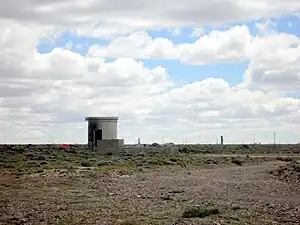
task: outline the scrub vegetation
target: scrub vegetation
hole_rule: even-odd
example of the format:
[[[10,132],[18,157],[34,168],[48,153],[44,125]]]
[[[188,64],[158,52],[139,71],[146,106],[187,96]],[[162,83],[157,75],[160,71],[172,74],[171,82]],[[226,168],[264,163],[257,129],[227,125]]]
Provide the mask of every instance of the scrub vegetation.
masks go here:
[[[31,145],[2,145],[0,151],[0,224],[136,224],[193,224],[300,224],[300,167],[299,163],[300,155],[300,145],[208,145],[178,146],[179,152],[170,154],[140,152],[135,154],[124,151],[117,154],[108,153],[106,154],[78,145],[65,149],[52,145],[37,146]]]

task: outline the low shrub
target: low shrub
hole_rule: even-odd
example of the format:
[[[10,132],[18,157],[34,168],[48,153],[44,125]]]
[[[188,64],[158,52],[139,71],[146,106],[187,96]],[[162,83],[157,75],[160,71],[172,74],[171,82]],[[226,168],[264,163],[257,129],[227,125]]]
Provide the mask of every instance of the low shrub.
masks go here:
[[[15,164],[11,163],[1,163],[0,166],[0,168],[5,168],[9,169],[12,168],[16,168]]]
[[[277,159],[279,161],[290,162],[294,161],[293,158],[289,157],[284,157],[278,156]]]
[[[184,147],[180,147],[178,151],[180,152],[178,153],[194,153],[198,151],[194,148],[196,147],[190,146],[182,146]]]
[[[76,154],[77,152],[73,149],[69,149],[67,150],[66,151],[66,152],[72,154]]]
[[[152,143],[151,146],[154,147],[159,147],[160,146],[159,143]]]
[[[97,165],[98,167],[112,165],[113,163],[112,162],[104,161],[103,162],[99,162]]]
[[[243,161],[239,159],[235,158],[232,158],[231,162],[234,164],[239,165],[237,166],[242,166],[243,165]]]
[[[239,206],[234,206],[233,205],[232,210],[236,211],[234,210],[238,210],[243,209]]]
[[[186,209],[183,213],[183,217],[186,218],[196,218],[194,217],[200,218],[207,217],[207,216],[219,214],[221,212],[216,208],[208,208],[205,206],[199,206],[195,207],[191,207]]]
[[[164,159],[157,158],[159,159],[153,159],[149,161],[149,164],[153,165],[157,165],[161,166],[166,165],[172,165],[175,163]]]
[[[249,145],[245,144],[243,144],[243,148],[248,149],[250,149]]]
[[[45,160],[45,157],[43,155],[39,155],[38,157],[37,155],[37,160]]]
[[[92,166],[90,162],[83,162],[80,164],[84,167],[91,167]]]

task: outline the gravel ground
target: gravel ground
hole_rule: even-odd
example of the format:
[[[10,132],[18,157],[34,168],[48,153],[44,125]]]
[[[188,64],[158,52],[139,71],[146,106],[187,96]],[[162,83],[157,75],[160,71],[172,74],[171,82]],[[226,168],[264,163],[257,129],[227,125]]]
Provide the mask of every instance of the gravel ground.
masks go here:
[[[207,169],[193,167],[187,168],[176,166],[120,170],[103,172],[98,169],[49,170],[39,173],[19,176],[15,173],[2,171],[0,181],[0,224],[114,224],[204,224],[260,224],[300,224],[300,186],[281,181],[267,172],[287,163],[283,162],[269,162],[264,164]],[[216,207],[220,210],[220,214],[203,218],[194,218],[188,219],[181,217],[186,207],[192,207],[200,204]]]

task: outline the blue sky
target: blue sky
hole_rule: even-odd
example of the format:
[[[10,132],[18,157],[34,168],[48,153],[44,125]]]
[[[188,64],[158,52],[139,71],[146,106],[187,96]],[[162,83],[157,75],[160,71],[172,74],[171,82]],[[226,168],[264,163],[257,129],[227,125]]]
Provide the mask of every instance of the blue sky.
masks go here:
[[[300,127],[297,123],[300,111],[300,44],[300,19],[296,15],[294,10],[300,10],[300,4],[295,0],[287,1],[275,1],[270,8],[268,0],[240,5],[239,1],[206,1],[187,0],[190,4],[177,0],[173,1],[174,7],[161,8],[161,4],[168,6],[167,0],[151,1],[151,7],[140,5],[138,0],[129,0],[131,4],[120,7],[113,1],[103,0],[87,1],[84,6],[78,1],[61,0],[63,4],[49,2],[22,1],[12,12],[10,4],[2,3],[1,10],[7,11],[5,18],[0,17],[0,62],[1,66],[0,87],[0,110],[3,114],[0,120],[0,127],[10,132],[11,141],[22,138],[26,143],[30,140],[44,142],[48,142],[49,134],[60,142],[86,142],[86,125],[82,117],[87,116],[119,116],[119,135],[128,143],[135,142],[138,136],[148,142],[164,140],[177,142],[186,137],[192,142],[198,142],[201,134],[203,142],[213,142],[223,132],[226,142],[239,143],[244,139],[251,142],[253,133],[257,133],[257,139],[267,143],[272,142],[274,129],[283,142],[297,142]],[[52,8],[52,12],[40,11],[41,7]],[[199,15],[195,6],[207,10]],[[103,11],[103,3],[110,7]],[[139,7],[139,13],[134,12],[135,7]],[[70,10],[62,10],[62,4]],[[15,118],[18,114],[23,114],[22,118]],[[202,30],[197,36],[195,30]],[[31,125],[34,120],[34,130]]]
[[[234,86],[243,82],[244,77],[244,73],[249,64],[250,61],[234,63],[216,63],[198,66],[199,65],[185,65],[176,60],[159,60],[155,59],[145,60],[142,59],[146,67],[153,68],[160,65],[167,69],[172,78],[180,85],[212,77],[225,79],[230,85]],[[109,44],[111,40],[97,38],[79,37],[69,32],[65,32],[64,34],[56,39],[54,44],[49,43],[38,45],[38,51],[42,53],[49,53],[53,48],[60,47],[65,47],[70,40],[74,45],[72,51],[85,56],[90,46],[97,45],[102,45],[104,46]],[[163,37],[171,40],[174,44],[187,43],[194,43],[199,37],[192,36],[193,28],[182,28],[179,35],[174,35],[173,29],[167,29],[156,31],[148,31],[148,34],[153,38]],[[300,21],[299,17],[293,16],[286,16],[278,19],[268,20],[275,24],[272,28],[279,33],[289,33],[300,37]],[[252,22],[242,23],[226,24],[220,27],[210,27],[204,26],[203,29],[204,30],[203,35],[207,34],[211,31],[216,29],[222,31],[236,25],[247,25],[252,36],[258,35],[259,31],[256,24],[266,22],[266,20],[261,19]],[[291,96],[299,97],[297,92]],[[75,48],[76,45],[83,45],[79,48]],[[106,59],[110,61],[115,59]]]
[[[145,63],[145,67],[153,68],[158,66],[162,66],[167,69],[172,78],[181,85],[195,81],[202,80],[208,78],[221,78],[226,80],[232,85],[240,84],[243,80],[243,74],[245,70],[248,66],[248,62],[240,63],[227,63],[213,64],[197,66],[186,65],[179,62],[175,60],[163,60],[151,59],[149,60],[139,60]],[[63,47],[70,41],[75,45],[80,44],[85,46],[79,49],[73,48],[72,51],[79,53],[82,55],[86,55],[89,47],[93,45],[105,45],[109,44],[110,40],[105,40],[93,38],[79,37],[72,35],[69,33],[65,33],[64,35],[56,39],[55,43],[51,44],[43,44],[38,47],[38,51],[42,53],[47,53],[53,50],[53,48],[59,47]],[[171,40],[175,43],[193,43],[196,39],[190,37],[191,29],[183,29],[182,35],[178,36],[174,36],[168,31],[164,30],[157,32],[149,32],[149,35],[154,38],[157,37],[165,37]]]

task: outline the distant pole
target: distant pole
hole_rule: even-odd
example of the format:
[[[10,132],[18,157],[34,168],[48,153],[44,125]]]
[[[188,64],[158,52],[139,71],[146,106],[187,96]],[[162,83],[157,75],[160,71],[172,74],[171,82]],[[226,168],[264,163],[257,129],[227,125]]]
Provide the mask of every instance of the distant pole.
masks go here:
[[[48,148],[50,151],[50,135],[48,135]]]
[[[221,144],[222,146],[224,142],[223,135],[221,135]]]
[[[276,143],[276,132],[274,132],[274,146]]]

